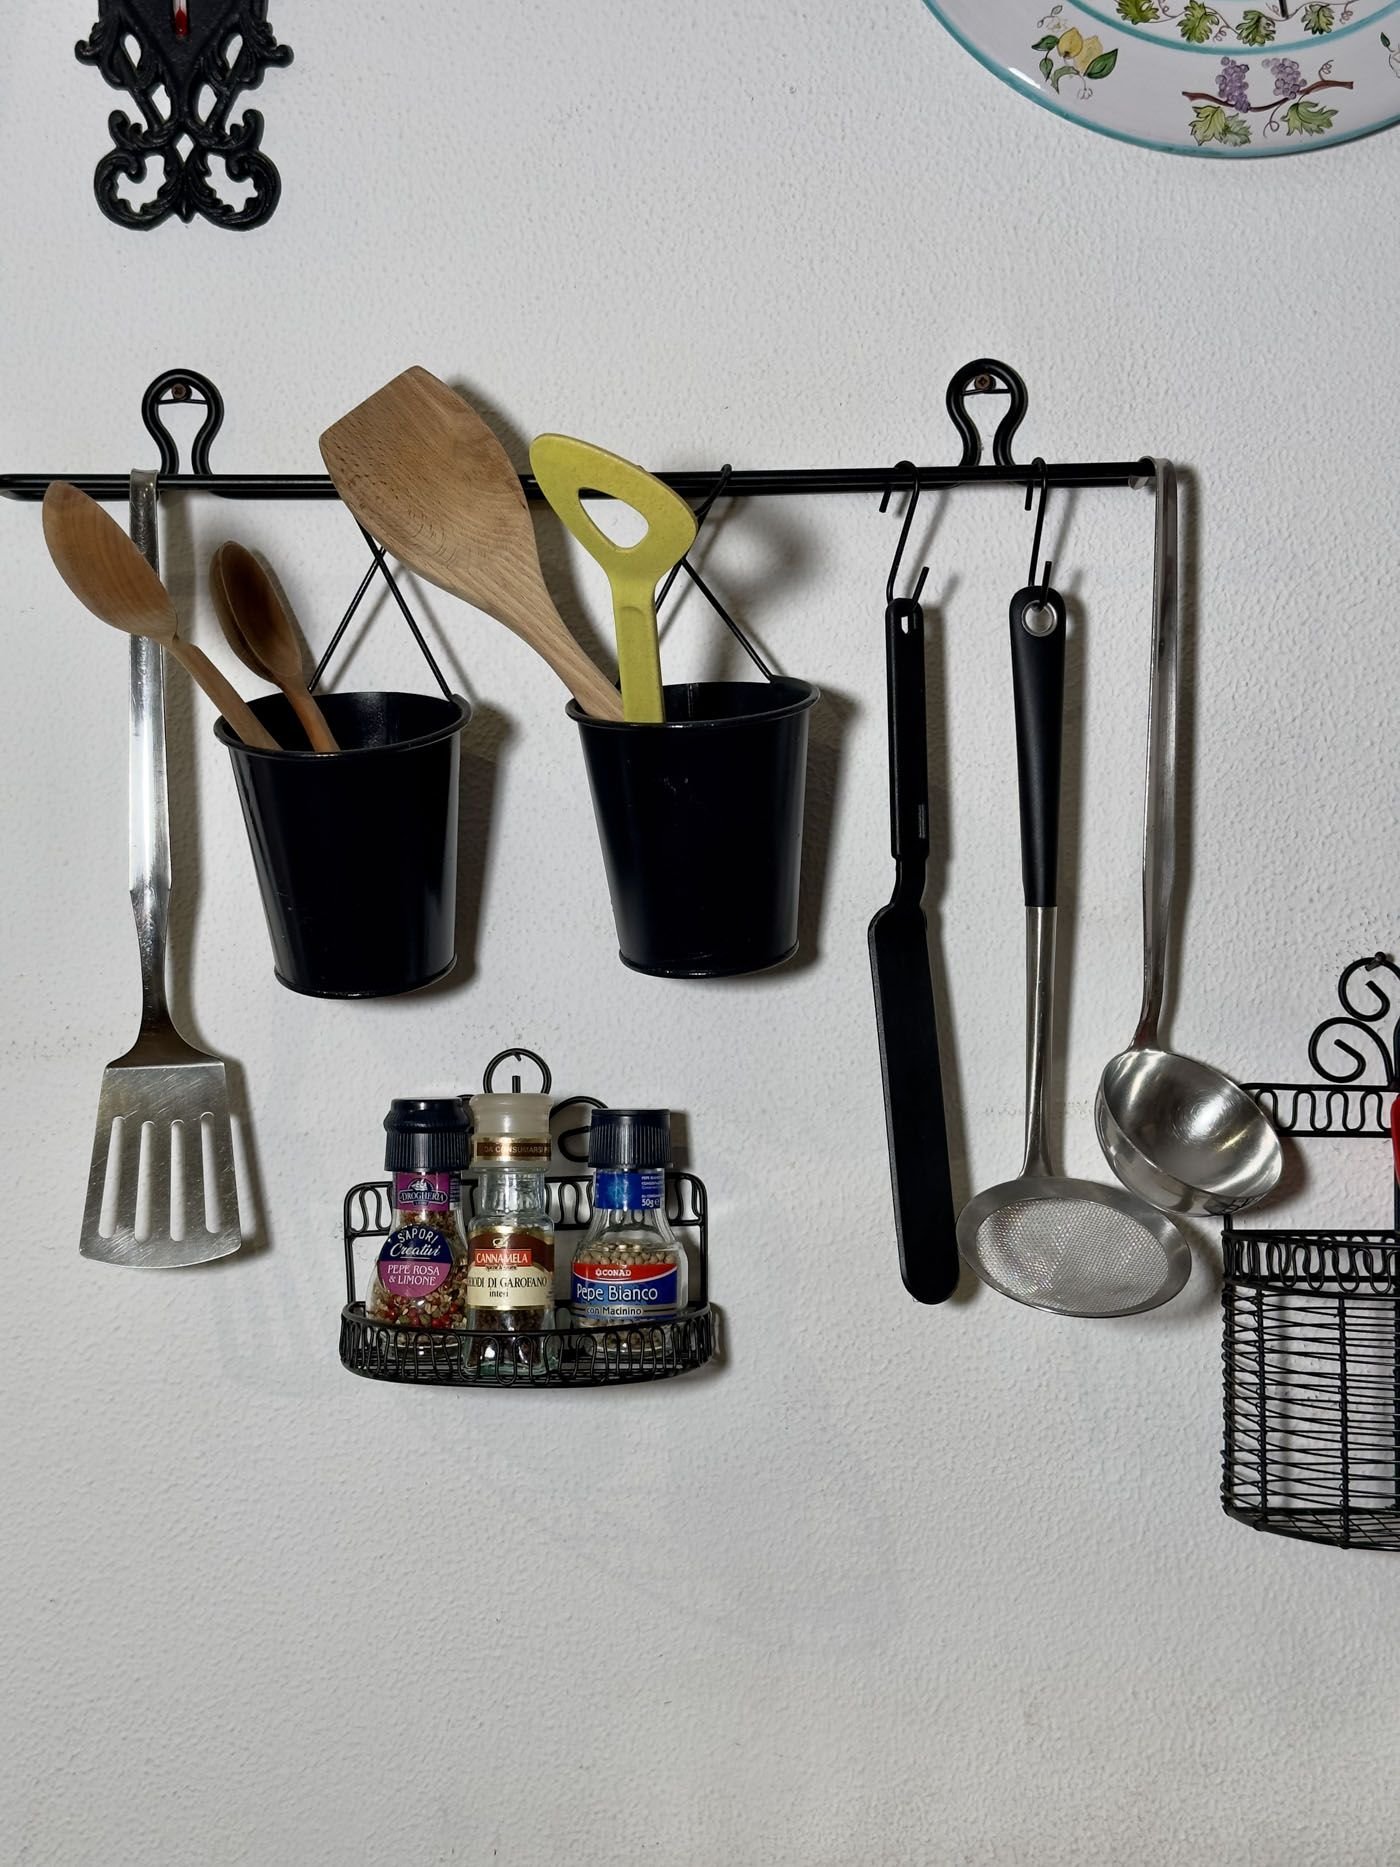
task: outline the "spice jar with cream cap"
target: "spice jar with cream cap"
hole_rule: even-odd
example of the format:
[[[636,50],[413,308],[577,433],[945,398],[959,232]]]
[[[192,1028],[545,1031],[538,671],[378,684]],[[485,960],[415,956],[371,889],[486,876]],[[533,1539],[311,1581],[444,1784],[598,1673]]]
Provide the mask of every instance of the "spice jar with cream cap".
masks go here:
[[[479,1331],[518,1333],[550,1329],[554,1322],[554,1229],[548,1208],[546,1177],[552,1150],[549,1125],[550,1099],[545,1093],[486,1093],[472,1097],[470,1106],[474,1131],[472,1157],[477,1180],[474,1215],[468,1228],[466,1281],[467,1327]]]

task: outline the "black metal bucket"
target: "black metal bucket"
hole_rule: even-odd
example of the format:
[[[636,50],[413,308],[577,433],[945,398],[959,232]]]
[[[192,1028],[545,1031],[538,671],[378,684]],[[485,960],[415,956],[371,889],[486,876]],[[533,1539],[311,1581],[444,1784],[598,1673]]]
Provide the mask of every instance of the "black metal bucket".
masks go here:
[[[713,977],[755,972],[780,964],[796,952],[809,713],[820,696],[815,686],[777,676],[768,682],[715,682],[665,686],[665,723],[633,724],[593,719],[572,702],[567,709],[580,731],[623,963],[635,970],[667,977]]]
[[[291,707],[281,694],[254,700],[251,708],[284,750],[266,751],[244,745],[221,718],[214,731],[229,750],[280,982],[296,991],[322,997],[378,997],[410,992],[448,973],[456,962],[455,944],[460,736],[471,709],[463,699],[395,692],[322,695],[319,703],[342,750],[328,755],[309,752]]]

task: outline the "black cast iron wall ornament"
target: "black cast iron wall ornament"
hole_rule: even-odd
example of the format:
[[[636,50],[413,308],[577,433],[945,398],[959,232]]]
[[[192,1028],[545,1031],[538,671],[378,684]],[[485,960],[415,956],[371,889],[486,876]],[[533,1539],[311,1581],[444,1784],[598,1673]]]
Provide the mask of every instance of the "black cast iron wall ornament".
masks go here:
[[[119,109],[108,118],[114,147],[95,166],[94,188],[101,211],[122,226],[146,229],[174,215],[188,224],[198,214],[219,226],[240,229],[262,225],[277,207],[281,184],[277,169],[260,148],[264,118],[251,107],[234,123],[229,120],[241,92],[259,87],[266,69],[291,62],[292,49],[279,43],[266,19],[268,0],[99,0],[99,14],[88,39],[75,46],[77,59],[96,66],[111,86],[129,93],[142,114],[138,122]],[[118,192],[123,178],[139,186],[153,161],[162,165],[163,177],[156,195],[144,202],[129,201]],[[252,185],[244,201],[223,199],[210,171],[219,162],[231,183]]]

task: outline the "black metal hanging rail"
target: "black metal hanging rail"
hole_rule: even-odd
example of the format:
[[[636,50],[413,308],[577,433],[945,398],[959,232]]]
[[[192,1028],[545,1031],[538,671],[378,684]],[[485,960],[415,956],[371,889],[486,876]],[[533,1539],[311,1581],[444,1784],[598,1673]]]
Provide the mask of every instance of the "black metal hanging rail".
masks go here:
[[[891,481],[891,469],[886,468],[736,469],[724,477],[722,469],[661,472],[654,475],[688,501],[707,498],[721,487],[726,497],[882,493]],[[332,499],[338,496],[327,475],[179,473],[161,477],[162,492],[204,492],[231,499],[262,500]],[[129,495],[129,474],[54,473],[0,475],[0,496],[20,501],[41,501],[51,481],[64,480],[98,500],[125,500]],[[1152,481],[1154,463],[1146,457],[1137,461],[1048,465],[1044,475],[1052,489],[1128,487]],[[918,467],[914,470],[920,490],[978,485],[1041,486],[1041,469],[1027,467]],[[522,489],[531,501],[544,498],[532,475],[521,475]],[[909,487],[911,476],[903,469],[899,477],[901,490]]]
[[[1029,404],[1024,382],[1010,366],[993,359],[979,359],[960,370],[948,385],[947,411],[964,444],[958,465],[899,467],[899,488],[946,489],[973,485],[1070,488],[1130,487],[1153,481],[1153,459],[1084,463],[1015,463],[1010,446]],[[300,500],[337,498],[335,487],[325,474],[224,474],[210,470],[209,447],[223,420],[223,402],[215,386],[197,371],[170,370],[150,384],[143,401],[143,419],[161,452],[161,483],[163,492],[202,492],[229,499]],[[890,466],[854,468],[762,469],[707,469],[662,473],[657,476],[685,499],[704,501],[721,492],[728,498],[888,493],[893,478]],[[129,493],[129,473],[29,473],[0,475],[0,496],[20,501],[40,501],[52,481],[64,479],[98,500],[125,500]],[[160,410],[178,403],[204,407],[208,412],[191,449],[191,472],[180,472],[178,448],[164,425]],[[990,395],[1008,397],[1008,407],[993,435],[991,464],[982,464],[983,440],[967,406],[971,398]],[[522,488],[530,500],[543,498],[533,476],[521,475]]]

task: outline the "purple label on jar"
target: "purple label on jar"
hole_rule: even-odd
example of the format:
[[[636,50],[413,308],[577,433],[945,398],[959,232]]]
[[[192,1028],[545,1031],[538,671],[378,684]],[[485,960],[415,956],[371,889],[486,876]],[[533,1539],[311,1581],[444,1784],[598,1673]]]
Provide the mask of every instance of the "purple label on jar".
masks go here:
[[[433,1228],[425,1225],[410,1225],[391,1234],[381,1249],[377,1264],[379,1281],[387,1292],[412,1298],[425,1298],[447,1281],[455,1265],[449,1241]]]
[[[449,1172],[395,1172],[394,1177],[394,1201],[397,1210],[424,1210],[451,1211],[455,1205],[458,1191],[456,1174]]]

